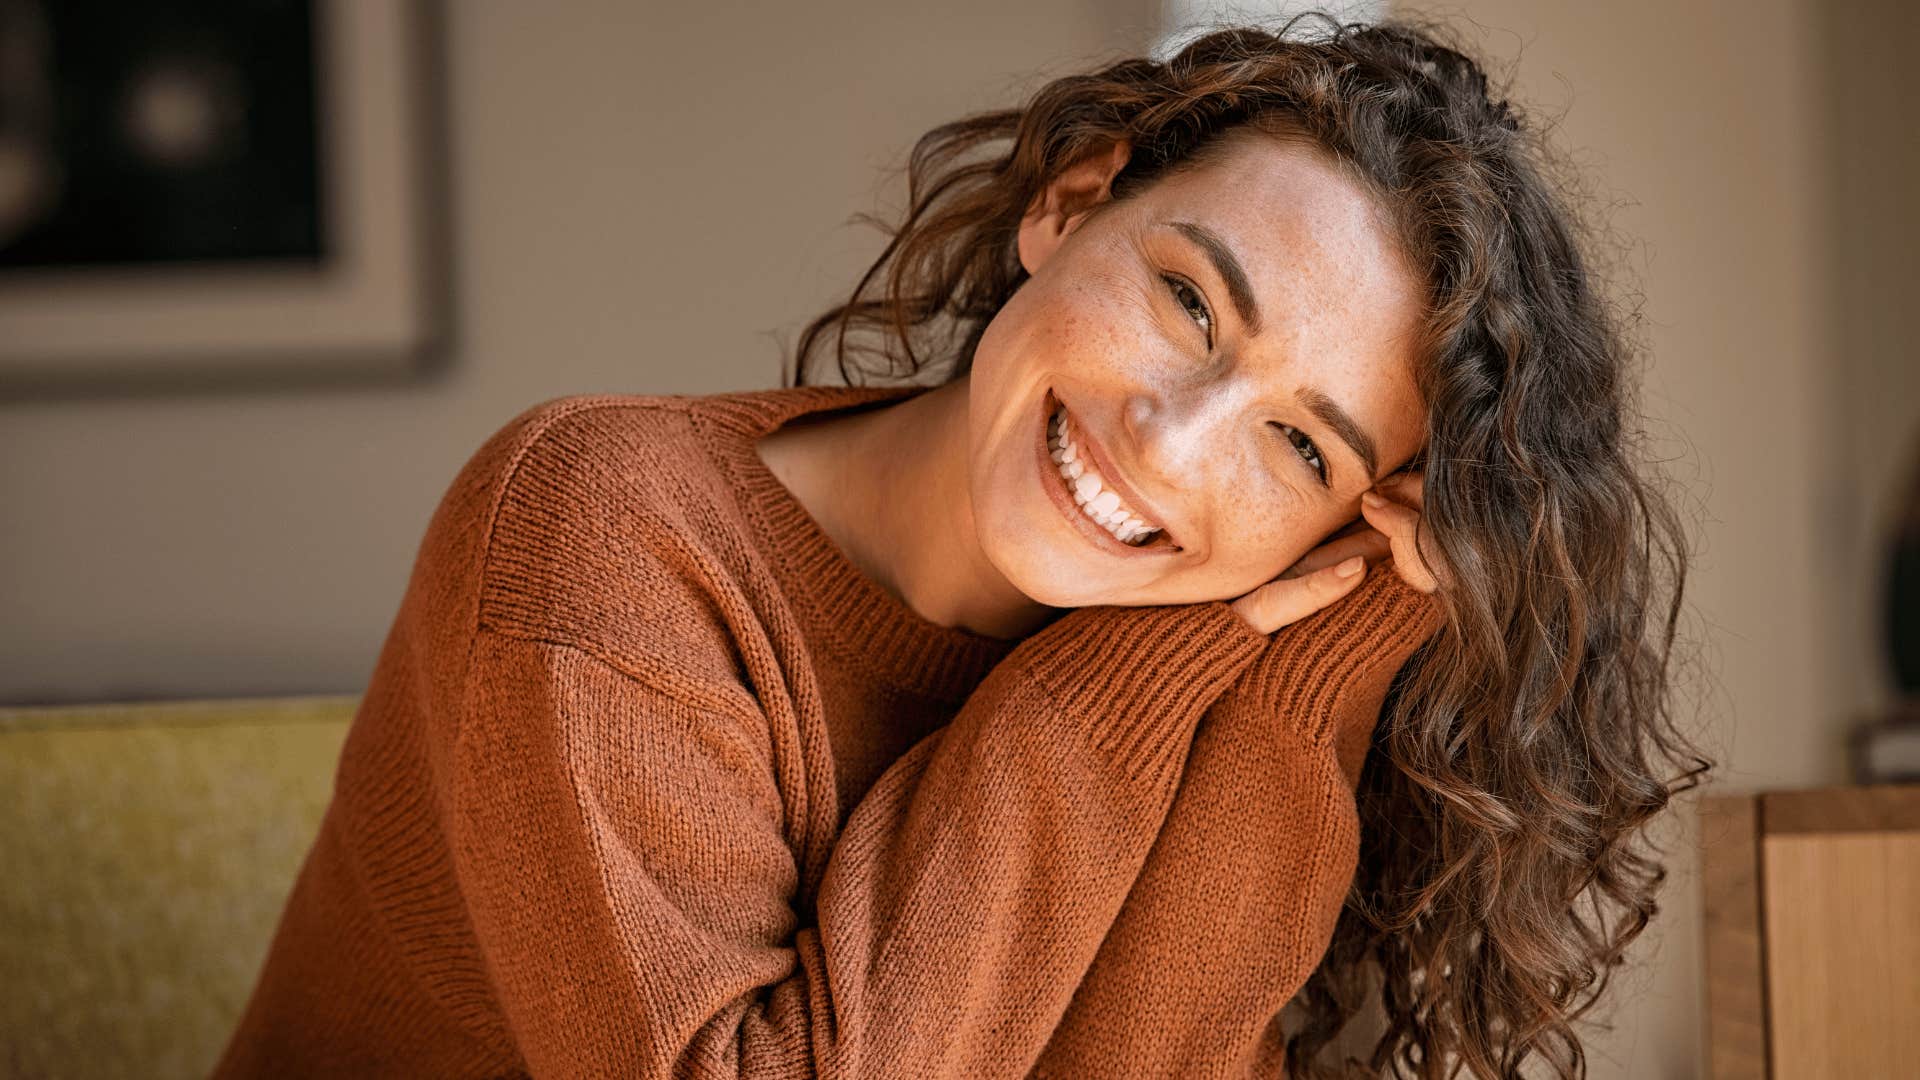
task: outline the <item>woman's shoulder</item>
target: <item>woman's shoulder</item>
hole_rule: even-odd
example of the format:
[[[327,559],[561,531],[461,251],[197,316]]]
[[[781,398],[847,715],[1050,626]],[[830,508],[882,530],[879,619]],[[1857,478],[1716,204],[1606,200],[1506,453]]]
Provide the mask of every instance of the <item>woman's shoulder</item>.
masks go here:
[[[523,473],[532,476],[554,472],[595,474],[617,464],[670,464],[687,449],[693,424],[689,397],[627,394],[575,394],[550,398],[527,407],[502,424],[475,453],[476,458],[491,459],[501,488],[524,487]]]
[[[583,540],[593,531],[622,531],[638,521],[661,515],[671,516],[705,475],[717,471],[717,464],[701,450],[686,398],[643,395],[579,394],[551,398],[527,407],[502,424],[471,454],[453,488],[472,490],[473,509],[483,517],[487,555],[496,562],[503,546],[534,545],[557,555],[562,545]]]
[[[553,397],[527,407],[500,426],[474,456],[495,465],[502,476],[518,471],[522,457],[534,454],[552,465],[590,469],[603,464],[624,470],[643,465],[677,466],[680,471],[721,471],[713,453],[733,443],[744,445],[799,414],[896,398],[918,388],[803,386],[698,394],[577,394]]]
[[[727,593],[738,588],[740,525],[724,507],[727,481],[705,442],[697,413],[706,399],[669,395],[577,394],[547,399],[526,408],[501,425],[474,451],[444,496],[422,546],[422,559],[463,567],[477,601],[477,625],[487,630],[586,648],[625,664],[697,667],[703,654],[727,671],[734,668],[733,636],[721,616]]]

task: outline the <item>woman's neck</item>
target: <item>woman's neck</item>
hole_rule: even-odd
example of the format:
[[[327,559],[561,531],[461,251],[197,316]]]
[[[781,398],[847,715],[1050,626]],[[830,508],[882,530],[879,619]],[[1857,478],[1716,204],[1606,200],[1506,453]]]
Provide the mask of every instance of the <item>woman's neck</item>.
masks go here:
[[[1037,603],[1015,588],[987,558],[976,537],[969,490],[968,376],[912,396],[892,405],[788,425],[760,439],[755,447],[768,468],[863,572],[922,617],[938,625],[961,628],[988,637],[1011,640],[1027,636],[1057,616],[1059,610]]]

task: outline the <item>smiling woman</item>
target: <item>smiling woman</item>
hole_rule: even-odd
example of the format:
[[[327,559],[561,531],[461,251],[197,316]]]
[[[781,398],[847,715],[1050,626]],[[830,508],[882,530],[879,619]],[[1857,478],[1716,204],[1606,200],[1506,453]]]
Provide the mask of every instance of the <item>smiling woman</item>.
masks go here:
[[[1246,27],[1204,36],[1164,63],[1135,58],[1049,83],[1021,107],[961,119],[925,134],[908,163],[912,203],[850,299],[809,324],[797,348],[796,385],[828,342],[847,381],[874,355],[888,374],[943,371],[937,387],[878,415],[813,433],[821,508],[896,484],[941,496],[870,513],[836,538],[928,617],[1008,635],[1029,631],[1062,607],[1196,603],[1226,598],[1265,631],[1339,599],[1330,566],[1358,552],[1438,599],[1445,625],[1398,673],[1356,792],[1362,844],[1345,910],[1300,1000],[1306,1021],[1286,1039],[1293,1075],[1321,1075],[1320,1052],[1373,992],[1388,1016],[1368,1067],[1440,1076],[1456,1061],[1478,1076],[1508,1076],[1535,1055],[1561,1075],[1581,1075],[1585,1059],[1570,1021],[1598,1001],[1623,951],[1653,916],[1663,868],[1638,841],[1648,822],[1711,767],[1671,721],[1669,676],[1688,559],[1683,533],[1652,466],[1633,454],[1629,345],[1586,256],[1578,217],[1546,178],[1547,149],[1443,28],[1401,20],[1298,36],[1300,17],[1276,34]],[[1178,543],[1136,552],[1081,516],[1056,514],[1064,452],[1034,464],[1031,424],[1059,412],[1116,502]]]
[[[832,330],[845,376],[850,331],[876,330],[889,371],[945,370],[935,386],[804,386],[712,395],[574,395],[527,408],[477,450],[443,496],[336,770],[335,795],[285,911],[255,993],[216,1074],[1091,1078],[1329,1074],[1332,1036],[1375,998],[1385,1016],[1366,1071],[1509,1078],[1533,1057],[1578,1076],[1583,1053],[1570,1025],[1654,911],[1661,867],[1637,846],[1638,831],[1699,768],[1668,720],[1666,664],[1684,554],[1673,519],[1627,453],[1624,348],[1517,123],[1469,59],[1406,23],[1305,38],[1241,28],[1204,36],[1164,63],[1139,58],[1049,84],[1022,108],[952,122],[916,146],[907,219],[850,299],[807,328],[797,370]]]
[[[1016,235],[1025,278],[987,326],[957,384],[965,384],[972,434],[970,504],[987,557],[1028,596],[1050,605],[1181,603],[1239,597],[1275,578],[1357,513],[1379,470],[1405,466],[1425,441],[1425,425],[1412,360],[1421,294],[1362,190],[1306,145],[1238,133],[1222,139],[1213,161],[1177,172],[1122,199],[1111,197],[1112,178],[1130,159],[1130,144],[1120,140],[1055,177]],[[1024,461],[993,446],[1003,415],[1024,415],[1044,391],[1056,395],[1130,505],[1150,504],[1182,544],[1177,560],[1118,569],[1062,546],[1048,530],[1019,527],[1032,519]]]

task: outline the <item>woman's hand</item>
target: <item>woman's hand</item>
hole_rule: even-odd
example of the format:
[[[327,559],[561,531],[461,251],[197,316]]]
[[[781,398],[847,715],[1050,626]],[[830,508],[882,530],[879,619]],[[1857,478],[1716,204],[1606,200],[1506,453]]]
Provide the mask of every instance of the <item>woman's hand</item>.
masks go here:
[[[1419,547],[1418,541],[1423,505],[1422,473],[1416,471],[1391,475],[1362,497],[1362,518],[1372,525],[1377,534],[1383,534],[1388,543],[1395,571],[1411,587],[1420,592],[1431,594],[1438,589],[1438,579]]]
[[[1391,475],[1362,497],[1362,515],[1323,542],[1274,579],[1229,604],[1260,633],[1271,633],[1335,603],[1364,579],[1364,569],[1384,559],[1392,559],[1395,571],[1411,587],[1426,594],[1435,591],[1438,581],[1421,556],[1416,541],[1423,502],[1420,472]],[[1380,504],[1370,502],[1378,492]]]

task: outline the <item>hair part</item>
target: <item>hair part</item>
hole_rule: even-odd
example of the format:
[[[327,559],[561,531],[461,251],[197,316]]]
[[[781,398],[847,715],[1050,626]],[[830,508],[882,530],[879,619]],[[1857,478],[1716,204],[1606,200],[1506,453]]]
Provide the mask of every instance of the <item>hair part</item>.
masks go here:
[[[1368,26],[1309,11],[1277,30],[1233,26],[1197,37],[1164,63],[1137,57],[1047,83],[1022,107],[967,116],[926,133],[911,151],[907,212],[890,236],[847,300],[807,325],[795,357],[794,386],[830,333],[841,375],[914,376],[942,364],[949,380],[965,374],[986,326],[1026,277],[1015,247],[1020,221],[1052,177],[1123,138],[1133,151],[1111,186],[1116,202],[1225,152],[1229,135],[1258,133],[1315,147],[1371,193],[1397,246],[1426,288],[1415,375],[1428,411],[1423,523],[1447,621],[1397,674],[1355,795],[1361,823],[1360,863],[1328,950],[1293,1001],[1303,1019],[1285,1038],[1290,1076],[1516,1077],[1535,1058],[1560,1077],[1585,1076],[1585,1052],[1571,1022],[1597,1004],[1625,950],[1654,917],[1665,869],[1644,833],[1651,821],[1713,766],[1674,724],[1675,643],[1690,554],[1680,520],[1630,425],[1633,347],[1583,250],[1593,244],[1551,178],[1549,150],[1520,111],[1490,97],[1483,68],[1441,28],[1397,18]],[[1327,1062],[1335,1035],[1372,1001],[1386,1022],[1366,1062]],[[1307,18],[1330,25],[1322,36],[1289,36]]]

